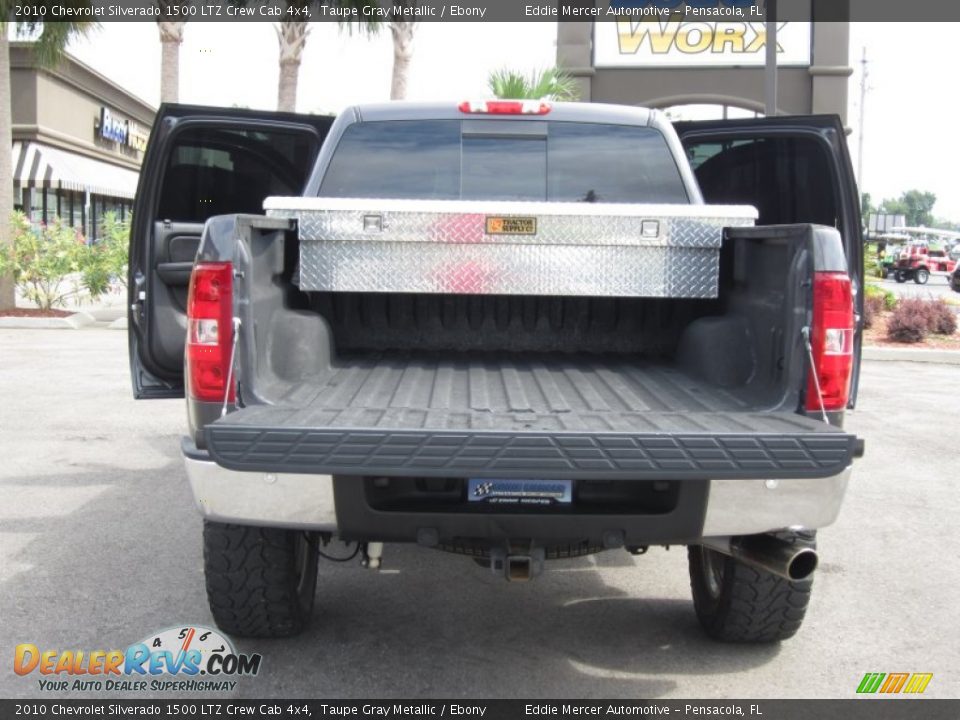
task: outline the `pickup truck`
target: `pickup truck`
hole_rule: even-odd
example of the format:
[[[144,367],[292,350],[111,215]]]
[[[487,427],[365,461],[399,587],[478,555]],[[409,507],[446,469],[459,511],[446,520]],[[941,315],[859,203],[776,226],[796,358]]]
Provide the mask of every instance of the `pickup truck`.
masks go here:
[[[380,568],[386,543],[409,543],[465,556],[512,581],[531,580],[550,562],[611,550],[641,555],[651,546],[687,545],[694,611],[707,635],[728,642],[773,642],[793,636],[803,620],[817,563],[815,531],[834,522],[863,441],[843,429],[844,413],[856,400],[862,313],[863,257],[859,203],[841,122],[831,115],[670,124],[662,113],[638,107],[530,101],[358,105],[332,117],[178,105],[161,106],[147,149],[135,204],[130,250],[129,347],[134,395],[142,399],[186,397],[187,429],[181,443],[187,478],[204,521],[203,550],[209,605],[218,627],[237,636],[279,637],[300,633],[312,614],[320,558],[357,557],[368,568]]]

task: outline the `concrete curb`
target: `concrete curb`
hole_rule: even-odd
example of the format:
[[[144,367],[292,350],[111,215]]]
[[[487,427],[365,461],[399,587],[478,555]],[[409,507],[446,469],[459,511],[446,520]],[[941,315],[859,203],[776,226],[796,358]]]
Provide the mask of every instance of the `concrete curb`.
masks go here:
[[[918,349],[912,348],[864,347],[862,355],[863,360],[914,362],[960,365],[960,351],[951,350]]]
[[[93,316],[85,312],[78,312],[66,317],[0,317],[0,329],[78,329],[97,321]]]

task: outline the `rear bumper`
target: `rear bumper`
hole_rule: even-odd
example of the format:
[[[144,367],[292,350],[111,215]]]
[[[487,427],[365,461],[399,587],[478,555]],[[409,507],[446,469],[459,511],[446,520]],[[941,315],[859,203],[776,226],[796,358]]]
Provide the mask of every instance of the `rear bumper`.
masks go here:
[[[689,522],[689,513],[684,514],[683,528],[671,529],[669,517],[653,522],[637,517],[637,525],[644,528],[639,536],[627,528],[625,540],[629,543],[681,542],[703,537],[753,534],[790,528],[814,529],[827,526],[836,520],[850,477],[851,468],[848,463],[837,473],[823,477],[782,479],[745,478],[708,480],[708,492],[693,494],[699,510],[693,527]],[[188,438],[183,440],[186,470],[197,507],[203,516],[211,520],[252,525],[307,529],[336,533],[341,531],[343,522],[338,522],[334,477],[328,474],[253,471],[239,471],[219,466],[206,452],[198,450]],[[576,537],[585,526],[598,522],[595,516],[555,515],[544,523],[543,516],[515,514],[510,517],[490,516],[497,528],[522,528],[534,518],[553,537]],[[447,523],[475,522],[465,516],[447,515]],[[617,524],[617,517],[610,517],[604,524]],[[416,525],[418,517],[403,519]]]

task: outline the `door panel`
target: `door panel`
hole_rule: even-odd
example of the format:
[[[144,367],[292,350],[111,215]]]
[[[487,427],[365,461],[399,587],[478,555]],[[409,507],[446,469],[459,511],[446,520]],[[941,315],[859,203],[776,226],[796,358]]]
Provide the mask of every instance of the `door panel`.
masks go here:
[[[128,333],[134,395],[138,398],[183,397],[183,359],[186,328],[186,305],[189,279],[206,220],[218,214],[261,213],[264,198],[271,195],[298,195],[304,186],[331,123],[332,117],[165,104],[158,113],[144,159],[134,210],[130,249]]]
[[[835,227],[840,231],[855,291],[856,313],[863,318],[863,244],[859,197],[842,124],[838,116],[788,116],[782,117],[675,123],[707,203],[753,204],[759,211],[759,224],[816,223]],[[862,324],[858,323],[855,346],[855,360],[850,406],[854,407],[859,374]]]

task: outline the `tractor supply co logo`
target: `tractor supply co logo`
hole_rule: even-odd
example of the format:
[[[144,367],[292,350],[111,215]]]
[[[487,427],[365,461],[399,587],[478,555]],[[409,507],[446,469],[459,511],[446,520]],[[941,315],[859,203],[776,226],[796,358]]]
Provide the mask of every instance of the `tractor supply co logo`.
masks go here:
[[[596,67],[711,67],[764,66],[768,38],[765,24],[761,22],[719,22],[691,20],[647,18],[594,24],[594,63]],[[803,22],[782,22],[777,24],[777,43],[778,65],[806,67],[811,63],[811,24]]]
[[[16,646],[14,656],[14,673],[25,678],[39,675],[37,682],[39,691],[67,692],[74,691],[99,692],[152,692],[229,691],[234,689],[239,681],[235,678],[257,676],[263,657],[259,654],[238,654],[229,639],[213,629],[201,626],[181,626],[166,629],[129,646],[124,650],[41,650],[36,644],[24,643]]]
[[[866,673],[860,683],[856,691],[859,694],[923,694],[933,677],[933,673]]]

